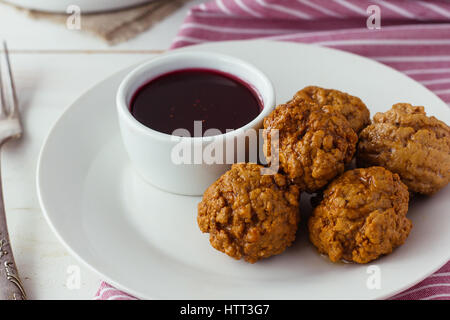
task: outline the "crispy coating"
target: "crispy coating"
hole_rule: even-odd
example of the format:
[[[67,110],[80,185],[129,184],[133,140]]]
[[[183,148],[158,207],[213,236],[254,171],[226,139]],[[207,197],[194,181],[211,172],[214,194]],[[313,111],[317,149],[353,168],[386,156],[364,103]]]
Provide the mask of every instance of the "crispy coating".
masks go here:
[[[299,221],[299,190],[297,186],[288,184],[288,179],[282,174],[261,175],[261,165],[246,163],[241,163],[234,165],[205,191],[202,201],[198,205],[198,215],[197,219],[199,227],[202,232],[210,234],[210,242],[213,247],[236,259],[243,258],[252,264],[261,259],[282,253],[294,241]]]
[[[377,113],[374,117],[373,123],[367,127],[361,132],[357,155],[358,165],[363,167],[374,165],[382,166],[398,174],[411,191],[426,194],[432,194],[447,185],[450,180],[450,128],[443,122],[433,117],[427,117],[423,106],[415,106],[405,103],[397,103],[386,113]]]
[[[354,131],[358,133],[370,123],[370,113],[368,109],[361,99],[355,96],[333,89],[326,89],[315,86],[308,86],[296,93],[293,98],[293,101],[302,100],[309,103],[314,103],[320,106],[326,105],[331,106],[344,115],[347,120]]]
[[[264,119],[264,151],[269,161],[272,157],[271,143],[273,148],[278,148],[278,156],[280,168],[286,173],[289,178],[303,190],[314,192],[323,187],[336,176],[344,171],[344,166],[351,161],[356,149],[357,136],[344,116],[329,106],[319,106],[307,103],[301,100],[293,101],[277,106],[273,112]],[[278,129],[278,142],[272,138],[271,130]]]
[[[399,176],[381,167],[372,167],[352,170],[346,172],[332,182],[325,191],[323,199],[315,209],[308,222],[311,242],[317,247],[320,252],[329,256],[330,260],[334,262],[342,260],[360,263],[367,263],[383,255],[391,253],[395,247],[402,245],[408,236],[412,227],[412,223],[406,216],[408,206],[409,194],[407,188],[401,181]]]

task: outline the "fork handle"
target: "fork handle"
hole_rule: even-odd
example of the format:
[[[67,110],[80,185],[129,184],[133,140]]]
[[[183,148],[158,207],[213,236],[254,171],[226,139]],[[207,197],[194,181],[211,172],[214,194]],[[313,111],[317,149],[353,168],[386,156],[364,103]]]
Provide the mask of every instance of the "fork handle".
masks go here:
[[[6,221],[3,193],[1,179],[1,171],[0,173],[0,300],[26,300],[26,296],[25,291],[19,277],[15,263],[12,250],[10,244],[8,231]]]

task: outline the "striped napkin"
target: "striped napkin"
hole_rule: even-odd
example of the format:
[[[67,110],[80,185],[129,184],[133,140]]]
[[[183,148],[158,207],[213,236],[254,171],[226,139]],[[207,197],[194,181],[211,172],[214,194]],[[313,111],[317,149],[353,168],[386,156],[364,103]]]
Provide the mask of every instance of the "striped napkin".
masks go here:
[[[450,105],[450,1],[429,0],[425,1],[401,0],[237,0],[216,0],[204,3],[191,9],[172,45],[173,48],[213,41],[220,41],[256,38],[317,44],[350,52],[371,58],[401,71],[430,89],[444,101]],[[391,298],[400,300],[407,299],[443,299],[450,300],[450,261],[444,267],[417,285]],[[136,299],[103,282],[94,299]],[[377,20],[368,17],[380,13],[379,26]]]

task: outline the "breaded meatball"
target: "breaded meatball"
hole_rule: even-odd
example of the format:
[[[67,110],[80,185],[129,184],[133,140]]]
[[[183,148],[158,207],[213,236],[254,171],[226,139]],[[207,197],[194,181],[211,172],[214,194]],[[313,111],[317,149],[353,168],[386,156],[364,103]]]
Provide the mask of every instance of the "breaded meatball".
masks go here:
[[[298,100],[277,106],[273,112],[264,119],[264,151],[268,160],[272,161],[272,148],[278,148],[278,157],[280,167],[289,178],[302,189],[312,193],[323,187],[337,175],[343,172],[345,164],[350,162],[356,150],[357,136],[343,115],[328,106],[321,107]],[[278,142],[270,136],[273,129],[278,130]]]
[[[331,261],[335,262],[341,260],[359,263],[367,263],[383,255],[391,253],[395,247],[402,245],[408,236],[412,227],[412,223],[407,217],[409,194],[407,188],[401,181],[399,176],[381,167],[371,167],[347,171],[331,183],[324,192],[323,199],[315,209],[308,222],[310,237],[311,242],[317,247],[319,252],[328,255]]]
[[[234,164],[234,165],[205,191],[202,201],[198,204],[198,225],[202,232],[210,234],[210,242],[213,247],[236,259],[243,258],[252,264],[261,259],[282,253],[294,241],[299,221],[299,188],[294,185],[289,185],[288,180],[283,174],[277,174],[261,175],[262,166],[249,163]]]
[[[327,105],[331,106],[343,114],[345,118],[349,121],[350,125],[355,132],[358,133],[370,123],[370,113],[368,109],[361,99],[355,96],[333,89],[326,89],[315,86],[308,86],[296,93],[293,98],[293,101],[303,100],[304,102],[315,103],[321,106]]]
[[[357,157],[358,166],[364,167],[374,165],[382,166],[398,174],[411,191],[424,194],[432,194],[447,185],[450,180],[450,128],[443,122],[433,117],[427,117],[423,106],[415,106],[405,103],[397,103],[386,113],[378,113],[374,116],[373,123],[367,127],[360,133]]]

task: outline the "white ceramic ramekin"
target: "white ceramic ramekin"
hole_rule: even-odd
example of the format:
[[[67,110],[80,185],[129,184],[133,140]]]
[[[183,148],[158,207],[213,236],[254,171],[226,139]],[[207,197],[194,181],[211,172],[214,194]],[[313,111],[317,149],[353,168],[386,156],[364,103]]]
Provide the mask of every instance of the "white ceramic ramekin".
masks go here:
[[[128,74],[119,86],[116,99],[119,123],[124,144],[133,165],[143,178],[153,185],[168,192],[186,195],[202,195],[206,188],[230,167],[230,164],[222,163],[215,163],[209,164],[204,162],[195,164],[178,164],[173,161],[173,151],[180,142],[190,143],[194,146],[205,147],[213,142],[222,146],[232,139],[238,139],[245,135],[248,129],[258,129],[262,127],[262,121],[273,109],[275,105],[275,94],[273,86],[268,77],[255,67],[248,63],[233,57],[215,53],[203,52],[174,52],[151,60],[141,65]],[[143,125],[133,117],[130,111],[130,105],[132,97],[141,86],[160,75],[176,70],[195,68],[217,70],[235,76],[250,85],[259,96],[263,108],[260,114],[248,124],[241,128],[227,133],[210,137],[177,137],[156,131]]]

